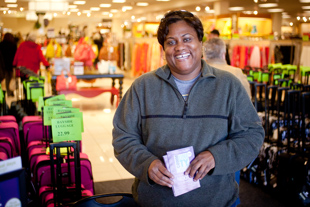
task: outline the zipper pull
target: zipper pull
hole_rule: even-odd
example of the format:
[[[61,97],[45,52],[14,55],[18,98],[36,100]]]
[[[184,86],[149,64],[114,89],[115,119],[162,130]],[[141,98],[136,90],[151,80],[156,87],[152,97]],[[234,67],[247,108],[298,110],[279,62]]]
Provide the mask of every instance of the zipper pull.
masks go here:
[[[188,104],[186,100],[185,103],[183,114],[183,119],[186,119],[187,110],[188,108]]]

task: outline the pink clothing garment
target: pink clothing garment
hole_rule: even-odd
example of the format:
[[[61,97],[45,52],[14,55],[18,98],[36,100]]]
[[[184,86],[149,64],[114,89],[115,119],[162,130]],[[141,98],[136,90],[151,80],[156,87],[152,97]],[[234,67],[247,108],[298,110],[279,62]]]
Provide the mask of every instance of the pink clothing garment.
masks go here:
[[[245,50],[245,61],[244,65],[246,66],[249,65],[248,62],[249,58],[248,55],[248,51],[249,49],[246,45]]]
[[[254,46],[254,47],[251,54],[250,61],[250,66],[253,67],[260,67],[261,63],[261,59],[260,50],[258,46]]]

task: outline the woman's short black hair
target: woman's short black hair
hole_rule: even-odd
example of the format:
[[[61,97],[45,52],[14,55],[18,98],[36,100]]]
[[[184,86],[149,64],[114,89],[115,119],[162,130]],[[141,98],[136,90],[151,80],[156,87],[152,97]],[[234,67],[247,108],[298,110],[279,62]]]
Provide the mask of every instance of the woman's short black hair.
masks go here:
[[[179,21],[184,21],[190,26],[196,30],[199,41],[202,41],[204,35],[202,23],[201,23],[200,19],[191,13],[187,11],[183,10],[179,10],[177,11],[171,11],[165,14],[164,18],[162,18],[159,26],[157,32],[157,38],[160,45],[164,48],[164,42],[168,33],[169,33],[169,25],[175,23]]]

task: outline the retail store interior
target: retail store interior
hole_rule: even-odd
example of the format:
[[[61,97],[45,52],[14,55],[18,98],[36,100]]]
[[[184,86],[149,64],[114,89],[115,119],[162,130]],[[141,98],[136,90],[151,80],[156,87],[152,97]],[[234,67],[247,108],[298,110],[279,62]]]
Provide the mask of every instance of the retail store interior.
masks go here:
[[[19,131],[19,135],[22,149],[19,154],[0,160],[0,193],[5,189],[3,176],[7,169],[1,168],[1,162],[21,155],[23,168],[26,175],[27,206],[38,206],[42,204],[38,199],[39,187],[30,182],[32,174],[27,154],[23,128],[23,118],[29,116],[41,117],[43,112],[40,108],[44,97],[50,97],[64,94],[65,99],[71,101],[73,108],[78,108],[82,114],[83,126],[81,150],[90,160],[95,194],[125,192],[131,193],[131,187],[134,177],[119,162],[115,157],[112,143],[113,117],[122,98],[135,79],[166,64],[163,51],[157,39],[158,26],[165,13],[171,10],[188,10],[201,19],[204,29],[203,43],[208,40],[208,36],[213,29],[218,30],[228,49],[230,65],[240,68],[250,83],[252,95],[251,99],[262,121],[265,131],[265,142],[257,158],[240,172],[240,207],[255,206],[310,206],[310,162],[308,164],[310,136],[309,112],[310,70],[310,0],[198,0],[194,1],[182,0],[107,0],[103,1],[93,0],[82,1],[62,0],[0,0],[0,27],[1,41],[6,33],[12,33],[17,47],[33,33],[36,37],[35,41],[40,47],[43,55],[49,63],[48,67],[41,63],[39,71],[34,75],[40,83],[40,92],[31,93],[23,81],[34,73],[25,68],[14,68],[12,80],[12,94],[6,93],[8,85],[2,81],[0,94],[1,116],[15,116]],[[297,111],[291,111],[289,107],[285,109],[288,99],[288,90],[299,91]],[[281,153],[290,153],[295,153],[291,163],[287,162],[285,168],[278,158]],[[50,129],[41,119],[43,134],[51,137]],[[70,79],[70,83],[65,82],[63,87],[57,83],[59,76]],[[82,52],[82,45],[93,51],[87,54],[87,61]],[[73,77],[76,82],[71,89],[70,84]],[[0,195],[0,207],[5,204]],[[283,174],[283,168],[290,173]],[[0,120],[0,129],[4,121]]]

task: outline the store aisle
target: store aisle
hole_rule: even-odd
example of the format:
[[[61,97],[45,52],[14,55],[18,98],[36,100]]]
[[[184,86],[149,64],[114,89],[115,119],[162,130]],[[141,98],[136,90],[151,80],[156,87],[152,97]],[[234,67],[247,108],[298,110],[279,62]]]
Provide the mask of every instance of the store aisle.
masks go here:
[[[116,109],[116,105],[110,105],[110,93],[104,93],[94,98],[86,98],[78,95],[70,94],[66,96],[66,99],[73,101],[73,107],[79,108],[83,112],[84,128],[84,133],[82,133],[82,151],[87,154],[92,164],[93,176],[95,182],[133,178],[133,176],[125,170],[117,160],[114,155],[112,144],[112,120]],[[101,79],[92,84],[95,86],[100,85],[100,86],[104,85],[109,87],[111,80],[107,79]],[[124,88],[123,92],[125,92],[130,86],[133,80],[125,78],[123,86]],[[89,84],[81,82],[80,85]]]

